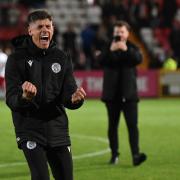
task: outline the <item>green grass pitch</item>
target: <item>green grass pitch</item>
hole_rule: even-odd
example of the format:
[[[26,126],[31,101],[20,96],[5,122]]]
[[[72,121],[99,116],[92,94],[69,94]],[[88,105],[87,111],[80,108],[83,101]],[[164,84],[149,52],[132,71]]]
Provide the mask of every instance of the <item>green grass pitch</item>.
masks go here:
[[[127,133],[127,129],[123,118],[121,119],[119,131],[120,142],[120,161],[118,165],[114,166],[108,165],[110,154],[108,150],[108,144],[106,136],[107,126],[107,118],[105,106],[100,100],[86,100],[83,107],[75,111],[67,111],[69,118],[70,131],[72,142],[72,149],[74,160],[74,174],[75,180],[180,180],[180,99],[173,99],[144,99],[139,102],[139,117],[140,143],[141,151],[146,152],[148,156],[148,160],[139,167],[133,167],[132,165]],[[21,151],[17,149],[10,112],[3,101],[0,101],[0,180],[29,180],[30,178],[29,171]]]

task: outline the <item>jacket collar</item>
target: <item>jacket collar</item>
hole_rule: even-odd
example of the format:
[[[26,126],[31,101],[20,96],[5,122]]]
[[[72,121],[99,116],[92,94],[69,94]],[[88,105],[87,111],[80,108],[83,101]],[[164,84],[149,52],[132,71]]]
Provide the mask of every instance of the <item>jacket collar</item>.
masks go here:
[[[15,52],[18,49],[27,49],[28,52],[33,55],[42,56],[49,54],[52,50],[53,51],[56,46],[55,42],[51,41],[48,49],[42,49],[37,47],[33,42],[31,36],[27,35],[23,35],[19,36],[13,39],[12,42],[12,43],[15,48]]]
[[[49,54],[55,47],[55,43],[51,41],[51,42],[48,49],[42,49],[37,47],[33,42],[31,37],[27,39],[28,51],[32,54],[36,54],[38,56],[43,56]]]

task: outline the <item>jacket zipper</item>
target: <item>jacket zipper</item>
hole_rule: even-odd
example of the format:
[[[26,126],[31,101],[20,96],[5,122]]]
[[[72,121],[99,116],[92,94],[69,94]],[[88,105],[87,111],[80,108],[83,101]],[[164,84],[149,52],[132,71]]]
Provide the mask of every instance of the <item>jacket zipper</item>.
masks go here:
[[[42,59],[41,60],[41,85],[42,83],[41,97],[42,98],[41,103],[43,106],[45,103],[45,82],[44,81],[45,79],[44,74],[45,76],[44,63]],[[49,140],[48,139],[47,123],[48,122],[44,123],[44,132],[47,140],[47,144]],[[46,54],[45,50],[44,52],[43,50],[43,56],[47,55]]]
[[[45,91],[44,84],[45,86],[44,79],[44,64],[42,58],[41,60],[41,83],[42,87],[41,92],[41,104],[43,105],[45,101],[44,102]],[[43,56],[45,56],[46,52],[44,50],[43,52]]]
[[[43,105],[44,101],[44,77],[43,76],[44,72],[43,63],[41,59],[41,105]]]

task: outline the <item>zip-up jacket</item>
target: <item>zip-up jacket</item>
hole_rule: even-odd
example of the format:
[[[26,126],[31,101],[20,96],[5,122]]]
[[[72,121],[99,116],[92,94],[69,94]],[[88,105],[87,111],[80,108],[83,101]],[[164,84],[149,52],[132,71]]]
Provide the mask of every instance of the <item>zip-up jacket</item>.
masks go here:
[[[6,85],[6,102],[12,112],[13,121],[15,128],[16,138],[19,146],[23,142],[28,140],[37,142],[45,146],[49,146],[54,147],[59,146],[70,145],[70,139],[68,129],[68,119],[64,108],[73,109],[77,109],[82,105],[83,101],[76,104],[71,103],[71,96],[76,91],[77,87],[73,74],[71,60],[68,55],[56,47],[56,45],[52,41],[48,49],[40,49],[33,43],[30,36],[22,36],[13,40],[13,45],[15,46],[15,50],[8,58],[6,65],[5,75]],[[22,98],[22,84],[26,81],[28,81],[35,85],[37,89],[37,95],[30,101]]]
[[[106,46],[108,47],[103,48],[102,53],[99,58],[100,62],[104,69],[102,100],[106,102],[116,102],[121,101],[119,102],[132,101],[137,101],[139,100],[137,92],[137,87],[136,78],[137,74],[136,70],[136,66],[142,62],[142,55],[138,47],[137,48],[134,44],[129,41],[127,41],[127,47],[128,47],[127,51],[118,50],[116,51],[110,51],[110,44]]]

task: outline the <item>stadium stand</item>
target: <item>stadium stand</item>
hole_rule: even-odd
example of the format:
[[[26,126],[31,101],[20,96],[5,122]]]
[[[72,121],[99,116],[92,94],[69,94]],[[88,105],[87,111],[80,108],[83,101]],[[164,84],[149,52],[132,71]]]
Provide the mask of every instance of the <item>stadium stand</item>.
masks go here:
[[[56,28],[56,37],[60,47],[62,44],[62,34],[66,31],[68,23],[73,23],[75,33],[77,34],[77,42],[79,50],[79,57],[84,58],[82,46],[81,32],[85,29],[87,25],[91,25],[92,30],[96,33],[103,23],[107,29],[107,36],[113,22],[118,19],[128,20],[135,30],[130,38],[141,46],[145,59],[142,68],[161,68],[164,60],[171,50],[176,60],[180,62],[178,43],[173,39],[176,39],[172,33],[176,33],[176,38],[179,34],[180,14],[180,0],[174,0],[170,1],[166,0],[151,0],[153,1],[145,0],[124,0],[120,1],[116,0],[94,0],[89,1],[81,0],[40,0],[33,3],[32,1],[16,0],[11,3],[8,0],[0,1],[0,12],[2,14],[2,6],[8,6],[10,10],[12,5],[14,7],[25,5],[25,8],[18,13],[14,11],[12,13],[14,14],[10,20],[15,22],[15,17],[19,17],[21,19],[16,26],[16,31],[11,32],[9,28],[1,25],[0,32],[0,39],[3,44],[3,38],[10,40],[14,36],[23,32],[23,18],[28,11],[26,8],[30,10],[34,8],[45,7],[53,14]],[[167,14],[171,15],[170,20],[167,18]],[[93,45],[92,49],[97,45]],[[5,27],[4,31],[1,30]],[[6,15],[10,17],[9,14]]]

